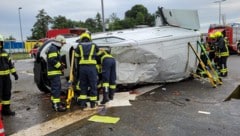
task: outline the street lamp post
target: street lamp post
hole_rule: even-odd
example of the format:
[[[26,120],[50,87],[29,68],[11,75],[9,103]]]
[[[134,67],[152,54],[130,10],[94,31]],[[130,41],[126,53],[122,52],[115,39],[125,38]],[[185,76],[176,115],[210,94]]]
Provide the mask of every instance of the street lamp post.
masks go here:
[[[219,24],[221,24],[221,3],[227,0],[216,0],[218,1],[214,1],[214,3],[219,3]]]
[[[101,0],[102,14],[102,22],[103,32],[105,32],[105,24],[104,11],[104,5],[103,0]]]
[[[18,8],[19,18],[20,28],[21,40],[23,42],[22,29],[21,21],[21,17],[20,10],[23,8],[21,7]]]

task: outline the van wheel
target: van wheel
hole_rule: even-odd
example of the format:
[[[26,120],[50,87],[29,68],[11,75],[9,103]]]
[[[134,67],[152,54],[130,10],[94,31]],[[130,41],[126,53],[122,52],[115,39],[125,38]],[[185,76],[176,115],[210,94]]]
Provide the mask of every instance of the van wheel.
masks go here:
[[[46,62],[42,59],[39,60],[34,62],[34,70],[33,68],[34,76],[34,80],[37,86],[40,91],[46,93],[50,93],[50,83],[47,77],[47,69]]]

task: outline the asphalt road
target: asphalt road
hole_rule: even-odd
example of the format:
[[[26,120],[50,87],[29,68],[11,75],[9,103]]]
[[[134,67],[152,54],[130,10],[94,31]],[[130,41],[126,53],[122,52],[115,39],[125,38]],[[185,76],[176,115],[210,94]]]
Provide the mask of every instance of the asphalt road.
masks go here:
[[[49,96],[38,91],[33,81],[32,68],[33,61],[20,61],[16,62],[16,66],[20,74],[20,81],[13,81],[13,98],[12,107],[18,114],[14,117],[5,117],[4,120],[5,129],[7,134],[20,135],[37,135],[60,136],[120,136],[239,136],[240,132],[240,111],[239,107],[240,101],[236,99],[232,99],[231,101],[223,102],[226,97],[235,89],[240,82],[240,60],[240,56],[234,55],[229,57],[228,62],[228,66],[229,72],[228,77],[223,78],[223,84],[214,89],[206,80],[194,79],[189,79],[176,83],[164,84],[141,95],[130,101],[129,105],[109,108],[101,108],[90,111],[80,111],[77,105],[70,111],[63,113],[57,113],[51,110]],[[100,115],[121,118],[116,124],[97,123],[87,120],[93,115]],[[136,93],[142,92],[140,88],[133,91]],[[63,125],[57,128],[57,124]],[[36,131],[42,129],[42,131]]]

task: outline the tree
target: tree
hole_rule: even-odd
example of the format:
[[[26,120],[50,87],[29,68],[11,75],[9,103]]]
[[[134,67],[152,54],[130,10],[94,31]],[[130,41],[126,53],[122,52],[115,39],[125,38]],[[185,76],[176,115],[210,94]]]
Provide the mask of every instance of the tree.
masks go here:
[[[11,35],[9,37],[4,40],[14,40],[15,42],[16,38],[15,38]]]
[[[34,24],[32,30],[31,28],[32,34],[31,38],[30,36],[29,38],[38,40],[39,39],[44,38],[46,35],[47,30],[48,32],[48,27],[51,22],[52,22],[52,18],[48,15],[47,14],[44,10],[43,8],[42,10],[40,10],[38,15],[36,16],[37,20],[38,21]]]
[[[138,6],[138,4],[134,6],[131,9],[131,10],[126,11],[125,14],[125,19],[128,18],[132,18],[130,19],[134,20],[135,25],[147,25],[151,26],[154,25],[154,21],[155,19],[153,15],[149,14],[147,8],[142,5],[139,4]]]
[[[101,13],[97,13],[96,18],[95,16],[96,24],[96,31],[99,31],[97,32],[102,31],[103,26],[101,25],[103,25],[102,22],[102,18],[100,14]]]

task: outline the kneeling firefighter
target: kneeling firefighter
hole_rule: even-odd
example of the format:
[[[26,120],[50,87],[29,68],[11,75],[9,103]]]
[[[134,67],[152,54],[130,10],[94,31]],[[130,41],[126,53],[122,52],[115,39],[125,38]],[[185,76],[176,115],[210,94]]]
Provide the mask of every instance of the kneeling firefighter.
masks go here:
[[[112,55],[108,52],[106,50],[102,49],[97,53],[102,69],[101,73],[102,79],[103,94],[103,98],[101,102],[101,104],[105,104],[106,103],[110,100],[113,100],[114,94],[116,87],[116,62]]]
[[[15,115],[15,112],[11,111],[10,107],[11,91],[12,85],[10,77],[10,73],[11,74],[14,76],[15,80],[18,80],[18,76],[15,69],[13,64],[9,55],[3,48],[4,39],[2,35],[0,35],[0,90],[1,102],[0,106],[2,106],[2,115],[11,116]]]
[[[61,61],[60,54],[60,50],[61,48],[66,42],[65,38],[62,36],[60,35],[56,37],[56,38],[51,44],[48,51],[47,52],[47,56],[48,74],[47,72],[51,85],[51,95],[52,107],[55,111],[62,112],[67,110],[65,104],[61,102],[60,96],[61,94],[61,80],[60,76],[62,75],[62,72],[65,67],[65,66]]]

